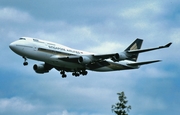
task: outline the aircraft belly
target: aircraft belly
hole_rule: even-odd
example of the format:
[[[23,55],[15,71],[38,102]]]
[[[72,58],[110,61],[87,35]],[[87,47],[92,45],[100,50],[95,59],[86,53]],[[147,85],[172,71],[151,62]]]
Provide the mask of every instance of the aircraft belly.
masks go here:
[[[74,70],[82,68],[84,68],[84,66],[80,64],[66,61],[61,60],[56,58],[53,58],[51,57],[57,53],[52,53],[51,51],[51,54],[49,50],[49,52],[47,51],[42,50],[44,51],[42,51],[38,49],[37,51],[34,51],[32,48],[31,51],[27,51],[32,53],[27,53],[26,55],[28,58],[40,61],[43,61],[58,68],[62,68],[63,69],[65,68],[70,70]],[[68,56],[64,54],[62,52],[62,54],[58,53],[59,56]]]
[[[59,60],[50,60],[52,61],[48,61],[48,63],[57,67],[61,68],[65,68],[71,70],[76,70],[82,68],[84,68],[83,65],[75,63],[65,61]]]

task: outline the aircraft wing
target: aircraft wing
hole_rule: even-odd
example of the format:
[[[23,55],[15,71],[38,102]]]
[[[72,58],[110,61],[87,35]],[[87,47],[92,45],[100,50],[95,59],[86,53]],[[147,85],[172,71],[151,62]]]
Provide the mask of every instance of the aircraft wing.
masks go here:
[[[172,43],[171,42],[167,44],[166,45],[153,48],[144,49],[140,49],[132,50],[125,51],[125,53],[118,53],[106,54],[96,55],[92,55],[94,59],[95,57],[97,60],[112,59],[114,61],[116,61],[116,59],[119,59],[120,62],[121,58],[123,60],[128,59],[128,56],[126,56],[126,52],[128,54],[136,54],[145,52],[155,50],[164,48],[168,48]]]
[[[116,53],[112,54],[108,54],[96,55],[74,55],[64,56],[54,55],[50,58],[62,60],[64,61],[75,62],[75,63],[79,61],[78,60],[80,61],[88,58],[89,60],[90,58],[91,62],[97,61],[95,62],[100,61],[102,61],[106,59],[110,59],[117,54],[114,54]]]
[[[167,44],[166,45],[157,47],[155,48],[143,49],[131,50],[127,51],[127,53],[131,53],[129,54],[134,53],[141,53],[154,50],[165,48],[168,48],[172,43],[171,42]]]
[[[95,55],[97,54],[83,55],[68,55],[64,56],[56,55],[52,56],[51,58],[57,59],[69,62],[77,63],[82,64],[88,64],[94,62],[106,61],[104,60],[106,59],[110,59],[114,61],[114,62],[124,60],[128,60],[135,61],[135,63],[129,63],[128,65],[136,66],[137,65],[142,65],[152,63],[159,62],[160,60],[151,61],[143,62],[136,62],[138,54],[141,53],[154,50],[165,48],[167,48],[172,44],[171,42],[167,44],[166,45],[153,48],[143,49],[126,50],[125,51],[120,53],[104,54],[102,54],[98,55],[100,54]],[[131,46],[134,47],[134,45]]]
[[[55,55],[51,56],[52,59],[56,59],[65,61],[70,62],[78,63],[78,58],[79,60],[80,56],[71,55],[67,56],[64,56]]]
[[[113,55],[104,55],[106,56],[102,55],[103,56],[99,55],[97,56],[91,55],[82,55],[87,57],[89,56],[91,58],[95,58],[92,60],[88,61],[87,60],[84,62],[80,59],[83,57],[79,56],[73,56],[75,55],[71,56],[62,56],[64,57],[56,55],[52,56],[51,58],[64,61],[68,62],[77,63],[75,64],[80,64],[84,65],[85,68],[88,68],[93,70],[99,68],[103,67],[108,66],[111,64],[106,61],[103,59],[111,57]],[[87,63],[85,62],[87,61]]]
[[[143,65],[148,64],[159,62],[162,60],[155,60],[151,61],[139,62],[128,63],[127,65],[134,66],[139,66]]]
[[[129,60],[137,62],[136,61],[138,57],[138,54],[141,53],[154,50],[165,48],[167,48],[172,44],[171,42],[163,46],[155,47],[156,48],[140,49],[140,48],[142,44],[142,40],[141,39],[137,39],[124,51],[119,53],[105,54],[98,54],[82,55],[76,55],[68,54],[63,56],[61,55],[55,55],[50,58],[52,58],[61,60],[66,61],[77,63],[80,63],[87,64],[91,62],[104,61],[106,59],[110,59],[114,61],[115,62],[123,60]],[[142,62],[141,64],[143,64]]]

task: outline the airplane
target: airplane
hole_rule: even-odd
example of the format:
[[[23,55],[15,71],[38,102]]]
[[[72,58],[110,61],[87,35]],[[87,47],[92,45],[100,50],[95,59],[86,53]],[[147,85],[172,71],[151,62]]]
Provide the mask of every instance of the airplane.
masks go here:
[[[168,48],[172,43],[171,42],[163,46],[155,47],[156,48],[141,49],[142,44],[143,40],[138,38],[131,44],[122,52],[107,54],[97,54],[83,51],[74,49],[71,48],[60,44],[35,38],[27,37],[20,37],[19,40],[12,42],[9,46],[12,51],[21,56],[25,59],[23,64],[24,66],[28,65],[27,59],[29,58],[30,59],[45,62],[41,64],[34,64],[33,68],[35,72],[40,74],[47,73],[52,69],[54,68],[59,71],[62,76],[62,78],[66,78],[67,77],[66,72],[72,72],[73,76],[77,77],[81,75],[87,75],[88,73],[87,69],[88,70],[100,72],[115,71],[122,70],[137,69],[142,65],[150,64],[153,63],[161,61],[162,60],[156,60],[140,62],[137,62],[138,57],[139,53],[147,52],[150,51],[164,48]]]

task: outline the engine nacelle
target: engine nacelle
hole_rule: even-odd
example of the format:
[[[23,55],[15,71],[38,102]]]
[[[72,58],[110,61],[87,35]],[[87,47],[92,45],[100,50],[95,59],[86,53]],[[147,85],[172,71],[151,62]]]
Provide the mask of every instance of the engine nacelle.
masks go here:
[[[41,74],[49,72],[50,71],[46,69],[44,65],[45,64],[41,64],[39,65],[35,64],[33,67],[33,68],[36,73],[40,73]]]
[[[112,58],[113,61],[119,61],[124,60],[128,58],[126,55],[127,54],[121,53],[116,53]]]
[[[78,63],[83,64],[87,64],[91,62],[92,61],[89,57],[85,56],[80,56],[78,59]]]

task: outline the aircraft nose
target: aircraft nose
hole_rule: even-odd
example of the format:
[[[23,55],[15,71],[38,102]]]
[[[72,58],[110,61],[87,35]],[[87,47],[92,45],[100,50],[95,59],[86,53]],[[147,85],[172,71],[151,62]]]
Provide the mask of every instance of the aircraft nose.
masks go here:
[[[16,45],[13,41],[12,44],[11,42],[9,46],[11,50],[14,50]]]

